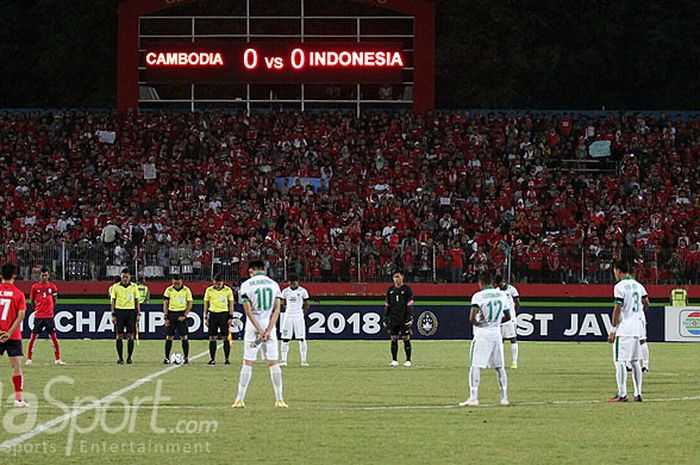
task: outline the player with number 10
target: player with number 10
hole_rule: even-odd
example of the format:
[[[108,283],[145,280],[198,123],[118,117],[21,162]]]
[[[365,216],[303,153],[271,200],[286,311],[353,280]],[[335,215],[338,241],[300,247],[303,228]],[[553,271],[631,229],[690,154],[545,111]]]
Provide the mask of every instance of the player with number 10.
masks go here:
[[[240,299],[246,315],[246,323],[244,333],[244,344],[243,365],[241,370],[237,396],[232,408],[245,408],[244,398],[252,375],[253,366],[257,358],[258,351],[262,349],[265,353],[275,394],[275,408],[288,408],[283,399],[282,373],[278,361],[278,352],[276,326],[279,317],[282,295],[279,285],[265,274],[265,263],[260,260],[254,260],[249,263],[248,268],[250,278],[241,284],[240,291]]]

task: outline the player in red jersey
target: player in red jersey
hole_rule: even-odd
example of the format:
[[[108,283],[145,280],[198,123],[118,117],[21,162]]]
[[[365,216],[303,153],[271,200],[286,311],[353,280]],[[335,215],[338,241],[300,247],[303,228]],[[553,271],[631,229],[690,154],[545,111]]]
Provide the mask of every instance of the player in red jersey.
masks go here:
[[[60,365],[66,365],[61,359],[58,340],[56,334],[54,320],[54,310],[58,293],[58,289],[54,283],[49,282],[49,269],[45,267],[41,269],[40,281],[32,285],[30,293],[30,298],[34,312],[34,325],[28,347],[28,351],[26,365],[32,364],[33,351],[37,338],[44,332],[46,332],[51,342],[54,352],[55,359],[53,364]]]
[[[7,352],[12,370],[12,379],[15,395],[14,407],[27,407],[28,405],[23,399],[23,379],[21,361],[23,355],[22,348],[22,339],[20,326],[24,318],[26,310],[25,296],[14,284],[16,277],[16,269],[15,265],[8,263],[1,266],[2,280],[0,286],[0,357]]]

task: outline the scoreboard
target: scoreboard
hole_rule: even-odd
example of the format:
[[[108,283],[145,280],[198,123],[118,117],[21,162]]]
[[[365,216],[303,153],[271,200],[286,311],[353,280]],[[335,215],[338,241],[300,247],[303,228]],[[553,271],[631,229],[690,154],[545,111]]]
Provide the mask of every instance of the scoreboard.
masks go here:
[[[222,108],[253,110],[307,110],[354,109],[358,115],[363,110],[412,108],[419,113],[434,108],[435,84],[435,0],[347,0],[332,6],[327,2],[247,0],[232,2],[208,2],[204,0],[119,0],[118,5],[117,72],[117,108],[121,113],[130,109],[189,108],[191,112],[199,109]]]
[[[155,83],[189,82],[196,83],[258,83],[283,84],[306,83],[398,83],[402,81],[402,70],[410,65],[400,43],[384,42],[359,43],[355,42],[321,42],[299,43],[268,42],[256,43],[235,43],[227,42],[211,43],[173,42],[145,47],[141,54],[141,66],[145,71],[146,82]]]

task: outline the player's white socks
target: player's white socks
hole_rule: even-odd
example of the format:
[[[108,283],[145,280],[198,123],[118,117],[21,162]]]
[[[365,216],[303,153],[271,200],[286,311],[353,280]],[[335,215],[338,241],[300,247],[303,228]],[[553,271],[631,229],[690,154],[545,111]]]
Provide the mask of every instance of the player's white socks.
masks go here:
[[[307,344],[306,340],[302,340],[299,342],[299,346],[301,361],[301,363],[306,363],[307,361]]]
[[[621,397],[627,397],[627,376],[626,367],[624,362],[619,362],[615,364],[616,370],[616,378],[618,389],[618,395]]]
[[[638,360],[632,362],[632,370],[634,389],[634,396],[641,395],[642,389],[642,380],[643,376],[640,364]]]
[[[517,342],[511,344],[512,362],[513,365],[517,365],[518,363],[519,347]]]
[[[649,365],[649,350],[648,343],[646,343],[641,345],[642,365],[642,367],[647,369],[648,371]]]
[[[474,400],[478,399],[478,393],[480,381],[480,368],[476,367],[470,367],[469,373],[470,395],[470,399]]]
[[[282,372],[279,364],[276,364],[269,367],[270,375],[274,390],[275,396],[275,401],[283,400]]]
[[[244,364],[241,369],[238,392],[236,400],[244,400],[249,383],[252,376],[252,368],[254,367]]]
[[[281,345],[281,362],[286,363],[287,361],[288,354],[289,350],[289,342],[282,342]]]
[[[500,389],[501,400],[507,400],[507,379],[506,370],[502,367],[500,368],[496,368],[497,374],[498,382]]]

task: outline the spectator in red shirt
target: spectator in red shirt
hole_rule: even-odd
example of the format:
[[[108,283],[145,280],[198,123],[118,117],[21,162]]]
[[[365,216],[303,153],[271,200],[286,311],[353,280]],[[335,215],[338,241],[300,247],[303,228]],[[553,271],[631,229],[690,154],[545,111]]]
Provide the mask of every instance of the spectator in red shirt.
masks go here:
[[[414,260],[413,249],[410,245],[405,248],[402,255],[403,267],[403,271],[408,279],[412,279],[414,272]]]
[[[462,281],[462,274],[464,271],[464,252],[457,242],[454,242],[449,252],[450,257],[450,261],[451,283],[457,283]]]
[[[443,244],[438,244],[437,249],[435,255],[435,264],[437,281],[442,283],[448,281],[449,277],[450,261],[448,252],[445,252]]]
[[[543,255],[542,249],[539,244],[532,240],[528,249],[528,261],[527,265],[530,279],[534,279],[536,281],[542,279]]]
[[[558,246],[556,244],[552,244],[550,248],[547,252],[547,264],[550,277],[551,281],[555,283],[564,283],[564,278],[561,272],[561,257]]]

